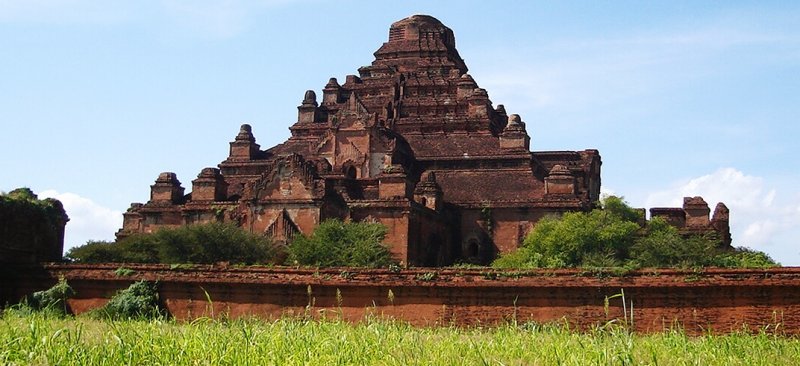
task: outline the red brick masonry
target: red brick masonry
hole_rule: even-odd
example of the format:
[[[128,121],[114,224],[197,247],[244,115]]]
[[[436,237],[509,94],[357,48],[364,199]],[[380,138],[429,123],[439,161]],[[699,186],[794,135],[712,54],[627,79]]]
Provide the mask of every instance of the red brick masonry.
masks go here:
[[[681,270],[643,270],[622,275],[616,275],[576,270],[549,270],[502,272],[489,269],[405,269],[395,273],[389,270],[258,268],[240,268],[221,266],[196,266],[191,268],[171,269],[169,265],[123,265],[136,273],[121,278],[113,272],[121,265],[78,265],[50,264],[41,269],[17,274],[10,296],[16,296],[49,286],[60,276],[65,277],[78,295],[68,303],[76,314],[102,305],[116,291],[136,280],[159,281],[161,299],[171,314],[180,319],[208,316],[254,316],[266,318],[304,314],[338,316],[357,321],[368,315],[391,317],[419,325],[456,325],[494,324],[510,320],[547,322],[567,320],[575,326],[586,327],[623,316],[622,300],[618,297],[610,299],[607,315],[603,300],[624,290],[629,314],[631,302],[636,331],[659,331],[679,322],[688,333],[698,334],[705,331],[726,332],[743,328],[778,330],[791,334],[800,334],[800,268],[781,268],[765,270],[708,269],[703,271]]]

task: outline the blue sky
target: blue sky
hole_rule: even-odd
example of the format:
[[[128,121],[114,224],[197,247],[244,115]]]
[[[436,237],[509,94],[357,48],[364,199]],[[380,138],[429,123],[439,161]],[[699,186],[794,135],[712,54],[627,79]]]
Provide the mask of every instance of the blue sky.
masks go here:
[[[242,123],[250,123],[262,148],[287,139],[305,89],[320,90],[331,76],[341,79],[374,60],[372,54],[386,40],[390,23],[416,13],[433,15],[455,31],[457,47],[479,85],[487,89],[493,102],[524,118],[535,150],[599,149],[603,159],[603,190],[624,196],[634,207],[679,206],[683,196],[703,195],[712,207],[721,200],[731,208],[734,243],[765,251],[785,265],[800,265],[800,188],[800,166],[795,155],[800,126],[800,2],[601,2],[405,1],[401,2],[284,0],[262,1],[170,1],[0,0],[0,157],[0,191],[23,186],[64,201],[72,221],[67,226],[67,247],[81,244],[90,239],[112,239],[128,204],[148,200],[149,186],[161,171],[174,171],[187,188],[202,168],[216,165],[228,155],[228,145]]]

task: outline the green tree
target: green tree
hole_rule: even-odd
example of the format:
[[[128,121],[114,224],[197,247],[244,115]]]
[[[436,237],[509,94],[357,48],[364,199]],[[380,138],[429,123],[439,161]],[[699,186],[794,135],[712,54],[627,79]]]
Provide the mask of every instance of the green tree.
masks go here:
[[[288,258],[287,263],[310,266],[327,267],[347,266],[358,267],[385,267],[394,263],[389,249],[382,243],[387,231],[386,227],[379,223],[351,222],[344,223],[338,220],[326,220],[317,227],[310,236],[300,235],[293,240],[288,247]]]
[[[635,210],[631,209],[619,198],[609,197],[602,203],[605,209],[596,209],[589,212],[568,212],[559,217],[547,217],[540,220],[524,241],[521,249],[516,252],[502,256],[493,265],[502,268],[515,267],[531,268],[546,267],[609,266],[621,265],[627,257],[629,248],[634,242],[636,233],[640,228],[636,221],[640,216]]]
[[[682,237],[676,228],[670,225],[663,218],[657,217],[649,221],[646,230],[636,241],[631,250],[631,259],[636,266],[647,267],[699,267],[711,265],[714,259],[720,252],[719,248],[721,244],[719,240],[711,236],[700,236],[694,235],[686,238]]]
[[[767,268],[780,266],[779,262],[774,261],[770,256],[763,252],[743,247],[739,247],[719,254],[712,260],[712,265],[720,267],[741,268]]]
[[[87,263],[98,263],[121,262],[123,245],[107,241],[97,241],[89,240],[85,245],[70,248],[65,255],[65,259],[69,261]]]
[[[622,266],[631,268],[640,267],[699,267],[706,266],[763,268],[778,265],[768,256],[761,252],[741,248],[733,250],[722,247],[719,239],[713,235],[697,235],[683,236],[677,229],[661,218],[651,219],[643,229],[638,224],[643,219],[641,212],[629,207],[622,198],[611,196],[601,201],[601,208],[586,212],[566,213],[560,217],[547,217],[540,220],[517,251],[503,255],[494,262],[493,266],[503,268],[611,267]]]
[[[240,264],[273,263],[280,254],[269,238],[246,231],[232,224],[214,223],[188,225],[175,228],[164,228],[151,233],[136,234],[115,243],[101,242],[89,242],[83,246],[73,248],[67,253],[67,257],[77,262],[93,263],[104,262],[159,263],[213,263],[223,261]]]

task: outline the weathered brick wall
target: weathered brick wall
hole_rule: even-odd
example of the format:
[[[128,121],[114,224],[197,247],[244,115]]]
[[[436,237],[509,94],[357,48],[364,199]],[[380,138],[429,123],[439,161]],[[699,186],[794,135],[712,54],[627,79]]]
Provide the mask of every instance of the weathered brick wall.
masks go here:
[[[4,295],[13,298],[47,287],[62,275],[78,293],[69,303],[76,314],[100,306],[116,291],[136,280],[159,280],[161,299],[172,315],[180,319],[202,316],[255,316],[267,318],[303,314],[337,316],[356,321],[367,315],[393,317],[419,325],[452,324],[464,325],[491,324],[513,320],[542,322],[567,321],[576,326],[587,327],[623,317],[622,301],[619,297],[610,299],[608,309],[604,305],[604,299],[624,291],[629,316],[632,303],[634,326],[637,331],[659,331],[679,323],[688,333],[727,332],[747,327],[751,329],[778,328],[790,334],[800,334],[800,268],[784,268],[765,270],[734,270],[712,269],[699,272],[672,270],[645,270],[618,276],[570,270],[515,272],[496,272],[488,269],[468,270],[405,270],[395,273],[385,270],[330,269],[317,271],[280,268],[235,268],[216,266],[198,266],[191,269],[172,269],[164,265],[125,265],[136,272],[129,277],[118,277],[113,273],[120,265],[51,265],[38,269],[17,269],[11,282],[3,280],[4,286],[14,286]]]
[[[61,260],[63,250],[65,226],[69,220],[61,202],[53,198],[41,199],[28,188],[18,188],[7,194],[0,192],[0,264],[4,265],[8,263],[34,263],[42,261],[54,261]]]

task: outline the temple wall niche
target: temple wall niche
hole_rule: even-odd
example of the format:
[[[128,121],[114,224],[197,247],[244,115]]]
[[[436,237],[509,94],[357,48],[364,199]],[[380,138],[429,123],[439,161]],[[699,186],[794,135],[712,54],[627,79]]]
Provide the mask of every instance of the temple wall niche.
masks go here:
[[[467,208],[461,210],[460,215],[459,231],[460,249],[460,256],[464,261],[475,264],[488,264],[495,257],[496,253],[495,245],[492,241],[493,222],[490,218],[492,214],[488,208]]]
[[[411,213],[409,223],[409,241],[408,245],[409,259],[409,265],[416,266],[424,266],[428,267],[449,265],[453,263],[454,259],[452,235],[449,221],[434,213],[430,209],[420,207],[416,207]]]
[[[368,153],[370,150],[370,138],[368,134],[360,136],[357,135],[340,133],[336,141],[336,148],[333,166],[342,169],[352,166],[356,168],[356,178],[364,178],[370,175],[369,157]]]

